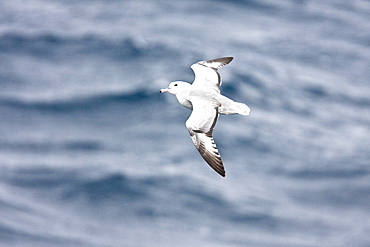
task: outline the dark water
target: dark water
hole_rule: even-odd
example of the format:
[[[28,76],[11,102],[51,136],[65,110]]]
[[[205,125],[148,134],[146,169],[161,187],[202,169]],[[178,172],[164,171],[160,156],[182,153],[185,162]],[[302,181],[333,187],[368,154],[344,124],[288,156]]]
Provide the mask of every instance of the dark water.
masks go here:
[[[370,2],[365,0],[314,1],[79,1],[13,0],[0,3],[0,246],[260,246],[370,246]],[[200,60],[216,58],[223,56],[235,56],[234,62],[220,70],[224,80],[222,90],[225,95],[249,105],[252,110],[250,116],[220,116],[214,135],[225,164],[227,175],[225,179],[220,177],[207,166],[193,147],[184,124],[190,112],[178,104],[173,95],[160,95],[158,90],[174,80],[193,81],[191,64]]]

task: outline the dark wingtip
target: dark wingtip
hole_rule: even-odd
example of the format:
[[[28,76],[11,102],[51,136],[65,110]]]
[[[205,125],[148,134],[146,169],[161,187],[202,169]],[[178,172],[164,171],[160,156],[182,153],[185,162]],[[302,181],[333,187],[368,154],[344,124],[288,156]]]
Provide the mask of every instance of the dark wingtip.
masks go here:
[[[210,60],[208,61],[223,62],[226,64],[229,64],[234,58],[235,57],[223,57],[219,58]]]
[[[229,60],[228,64],[229,63],[235,58],[233,57],[225,57],[225,59]]]
[[[223,177],[227,176],[226,175],[226,173],[224,169],[220,170],[216,172],[218,173]]]
[[[217,167],[211,166],[211,168],[221,176],[224,177],[226,176],[226,173],[223,166],[221,167]]]

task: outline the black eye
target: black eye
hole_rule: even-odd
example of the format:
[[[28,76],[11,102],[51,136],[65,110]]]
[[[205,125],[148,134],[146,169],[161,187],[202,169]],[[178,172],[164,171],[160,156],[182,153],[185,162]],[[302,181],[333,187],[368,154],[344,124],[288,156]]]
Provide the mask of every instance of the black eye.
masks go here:
[[[174,84],[174,86],[178,86],[178,84]]]

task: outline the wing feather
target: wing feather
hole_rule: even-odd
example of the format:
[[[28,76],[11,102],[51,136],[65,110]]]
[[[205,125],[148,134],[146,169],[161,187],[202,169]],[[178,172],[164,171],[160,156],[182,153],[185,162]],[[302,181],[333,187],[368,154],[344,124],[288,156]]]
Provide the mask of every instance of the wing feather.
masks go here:
[[[225,65],[229,64],[233,59],[233,57],[222,57],[224,58],[219,58],[211,60],[203,61],[196,63],[191,66],[192,70],[194,71],[195,77],[193,84],[193,85],[197,87],[204,88],[204,86],[208,90],[212,89],[219,93],[220,91],[219,87],[221,86],[222,82],[220,74],[218,73],[218,69]]]
[[[212,168],[223,177],[225,176],[225,172],[222,160],[216,145],[213,138],[213,130],[218,118],[218,109],[217,105],[205,104],[200,100],[192,100],[193,107],[193,111],[186,123],[189,133],[194,145],[208,165]]]

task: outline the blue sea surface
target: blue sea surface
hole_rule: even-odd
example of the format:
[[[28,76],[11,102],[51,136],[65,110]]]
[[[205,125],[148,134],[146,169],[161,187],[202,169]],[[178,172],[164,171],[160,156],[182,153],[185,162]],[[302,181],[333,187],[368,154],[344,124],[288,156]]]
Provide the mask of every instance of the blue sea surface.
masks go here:
[[[168,1],[36,0],[0,1],[0,247],[61,246],[116,247],[182,246],[223,247],[253,246],[258,247],[369,247],[370,240],[370,2],[366,0],[299,0]],[[226,179],[211,170],[193,146],[185,125],[190,111],[179,104],[173,95],[159,93],[170,81],[181,80],[192,82],[194,78],[190,65],[197,61],[233,55],[234,61],[220,70],[223,80],[222,93],[237,101],[246,103],[251,109],[250,116],[220,116],[213,134],[225,165]]]

